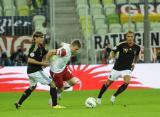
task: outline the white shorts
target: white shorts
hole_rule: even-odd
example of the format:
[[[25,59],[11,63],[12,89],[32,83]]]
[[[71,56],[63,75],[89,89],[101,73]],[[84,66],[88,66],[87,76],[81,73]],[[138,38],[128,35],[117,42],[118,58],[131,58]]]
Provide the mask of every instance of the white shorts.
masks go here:
[[[46,73],[42,70],[32,73],[27,75],[29,76],[30,87],[33,86],[35,86],[37,83],[38,82],[44,85],[49,85],[52,81],[52,80],[47,73]]]
[[[124,77],[125,75],[129,75],[130,77],[131,73],[131,70],[126,70],[118,71],[113,69],[111,72],[111,74],[109,80],[114,81],[118,79],[120,77]]]

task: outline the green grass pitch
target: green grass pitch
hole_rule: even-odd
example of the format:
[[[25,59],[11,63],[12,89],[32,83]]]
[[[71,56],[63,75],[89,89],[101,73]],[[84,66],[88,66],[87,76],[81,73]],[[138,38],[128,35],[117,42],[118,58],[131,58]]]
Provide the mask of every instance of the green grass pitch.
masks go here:
[[[49,93],[47,92],[34,92],[29,98],[29,99],[24,102],[22,106],[19,110],[16,110],[13,104],[20,96],[23,93],[0,93],[0,117],[160,117],[160,90],[156,89],[158,90],[128,90],[126,91],[118,97],[116,99],[116,103],[113,105],[110,104],[109,99],[112,94],[113,94],[114,90],[110,90],[106,92],[102,99],[102,105],[99,105],[95,108],[89,109],[84,106],[85,99],[88,97],[96,97],[99,91],[82,91],[64,92],[62,95],[62,99],[59,101],[61,105],[68,107],[65,109],[54,109],[49,106],[48,105]]]

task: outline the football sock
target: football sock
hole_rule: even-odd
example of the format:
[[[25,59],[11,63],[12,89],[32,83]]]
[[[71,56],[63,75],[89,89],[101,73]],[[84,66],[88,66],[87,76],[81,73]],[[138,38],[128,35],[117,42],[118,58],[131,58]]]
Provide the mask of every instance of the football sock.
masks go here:
[[[18,104],[22,105],[23,102],[30,96],[32,92],[36,87],[37,86],[33,86],[33,87],[26,89],[24,93],[22,95],[18,102]]]
[[[55,88],[50,87],[50,93],[52,101],[52,106],[56,106],[57,104],[57,89]]]
[[[115,97],[119,95],[121,93],[127,88],[128,84],[126,83],[125,83],[121,85],[118,89],[114,95]]]
[[[98,96],[98,98],[101,98],[104,92],[107,90],[108,86],[109,85],[103,84],[103,86],[102,86]]]

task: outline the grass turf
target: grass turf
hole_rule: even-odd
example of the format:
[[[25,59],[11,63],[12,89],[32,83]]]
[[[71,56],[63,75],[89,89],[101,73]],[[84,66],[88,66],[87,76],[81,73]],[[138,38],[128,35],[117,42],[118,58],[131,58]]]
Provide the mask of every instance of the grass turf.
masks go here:
[[[0,93],[0,117],[160,117],[160,95],[159,90],[128,90],[122,94],[118,97],[117,97],[115,105],[111,105],[109,101],[110,95],[112,95],[114,91],[113,91],[108,90],[105,94],[102,99],[102,105],[99,105],[95,108],[89,109],[84,106],[85,99],[88,97],[96,97],[99,91],[80,91],[68,92],[64,92],[62,96],[62,99],[59,101],[61,105],[63,105],[67,107],[66,109],[54,109],[49,106],[48,105],[49,93],[47,92],[35,92],[23,103],[22,107],[18,110],[16,110],[13,104],[21,95],[23,93]]]

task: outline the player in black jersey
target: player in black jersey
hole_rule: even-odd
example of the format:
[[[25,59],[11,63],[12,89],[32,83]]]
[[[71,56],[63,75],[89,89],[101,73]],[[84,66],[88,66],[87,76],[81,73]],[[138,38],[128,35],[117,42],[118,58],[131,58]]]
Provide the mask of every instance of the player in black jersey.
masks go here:
[[[137,62],[140,50],[140,46],[136,45],[134,42],[134,33],[130,31],[126,34],[126,41],[125,41],[121,43],[112,50],[110,54],[110,58],[114,58],[114,56],[116,60],[113,68],[111,72],[110,78],[108,80],[101,88],[101,89],[97,98],[97,103],[100,104],[101,104],[101,98],[104,93],[112,83],[120,77],[123,77],[124,81],[124,82],[118,89],[111,97],[110,100],[112,104],[115,102],[115,98],[121,93],[125,90],[130,82],[131,78],[131,72],[134,68],[136,62]]]
[[[55,85],[52,81],[48,74],[43,71],[42,67],[45,67],[49,65],[48,62],[43,61],[43,60],[48,52],[43,46],[44,37],[43,33],[39,32],[35,32],[33,35],[33,42],[29,50],[28,59],[27,73],[29,77],[30,85],[30,87],[24,91],[24,92],[18,101],[18,102],[15,103],[16,108],[18,109],[22,104],[30,95],[35,89],[37,85],[37,82],[40,82],[41,84],[48,85],[51,87],[52,87],[50,91],[50,96],[51,94],[53,104],[51,105],[55,108],[61,108],[61,106],[57,105],[57,91]]]

